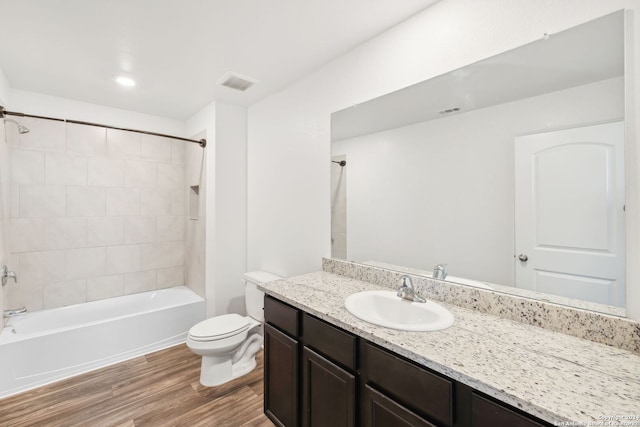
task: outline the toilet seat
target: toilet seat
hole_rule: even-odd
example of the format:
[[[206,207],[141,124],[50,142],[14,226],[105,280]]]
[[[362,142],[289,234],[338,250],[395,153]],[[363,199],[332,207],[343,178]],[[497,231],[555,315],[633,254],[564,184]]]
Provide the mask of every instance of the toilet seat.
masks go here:
[[[214,341],[219,340],[240,334],[249,329],[250,322],[247,318],[234,313],[217,316],[200,322],[192,327],[189,332],[189,339],[196,341]]]

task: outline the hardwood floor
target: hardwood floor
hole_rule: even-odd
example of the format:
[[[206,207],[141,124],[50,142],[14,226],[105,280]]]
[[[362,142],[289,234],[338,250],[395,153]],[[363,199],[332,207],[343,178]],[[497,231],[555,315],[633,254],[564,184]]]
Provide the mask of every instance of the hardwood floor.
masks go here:
[[[207,388],[199,384],[200,357],[194,354],[184,345],[180,345],[26,392],[0,400],[0,426],[80,426],[87,427],[177,426],[272,427],[272,423],[263,413],[263,352],[258,353],[258,367],[247,375],[217,387]]]

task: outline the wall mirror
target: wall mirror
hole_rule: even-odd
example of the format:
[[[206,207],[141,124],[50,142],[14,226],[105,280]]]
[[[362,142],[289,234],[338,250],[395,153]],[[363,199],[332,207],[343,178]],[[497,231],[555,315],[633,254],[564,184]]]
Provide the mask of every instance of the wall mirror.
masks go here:
[[[332,257],[431,276],[436,265],[444,264],[447,280],[619,315],[625,315],[625,243],[624,122],[625,117],[624,32],[624,11],[619,11],[482,61],[332,114],[331,179]]]

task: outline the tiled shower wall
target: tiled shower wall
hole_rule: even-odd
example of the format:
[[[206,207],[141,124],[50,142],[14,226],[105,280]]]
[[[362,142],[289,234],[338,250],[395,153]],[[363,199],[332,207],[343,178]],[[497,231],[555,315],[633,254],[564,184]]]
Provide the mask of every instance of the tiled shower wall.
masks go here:
[[[184,182],[184,142],[136,133],[41,119],[21,118],[21,122],[30,129],[30,133],[19,135],[15,129],[7,133],[11,154],[11,209],[9,250],[11,269],[17,270],[19,282],[8,287],[6,306],[39,310],[184,284],[185,189]]]
[[[9,149],[5,137],[5,124],[4,120],[0,120],[0,267],[8,263],[8,225],[10,213],[9,208],[9,156]],[[5,310],[5,288],[0,289],[0,311]],[[0,320],[0,332],[2,331],[4,322]]]

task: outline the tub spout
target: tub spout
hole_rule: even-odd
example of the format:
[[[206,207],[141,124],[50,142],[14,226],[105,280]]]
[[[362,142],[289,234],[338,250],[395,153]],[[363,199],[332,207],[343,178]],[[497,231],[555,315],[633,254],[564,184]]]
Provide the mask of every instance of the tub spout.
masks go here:
[[[15,272],[11,271],[9,271],[7,266],[5,264],[0,272],[0,274],[2,286],[5,286],[7,282],[10,278],[14,280],[15,283],[17,283],[17,276]]]
[[[27,309],[24,307],[17,309],[11,309],[3,311],[3,317],[5,318],[9,318],[27,314]]]

